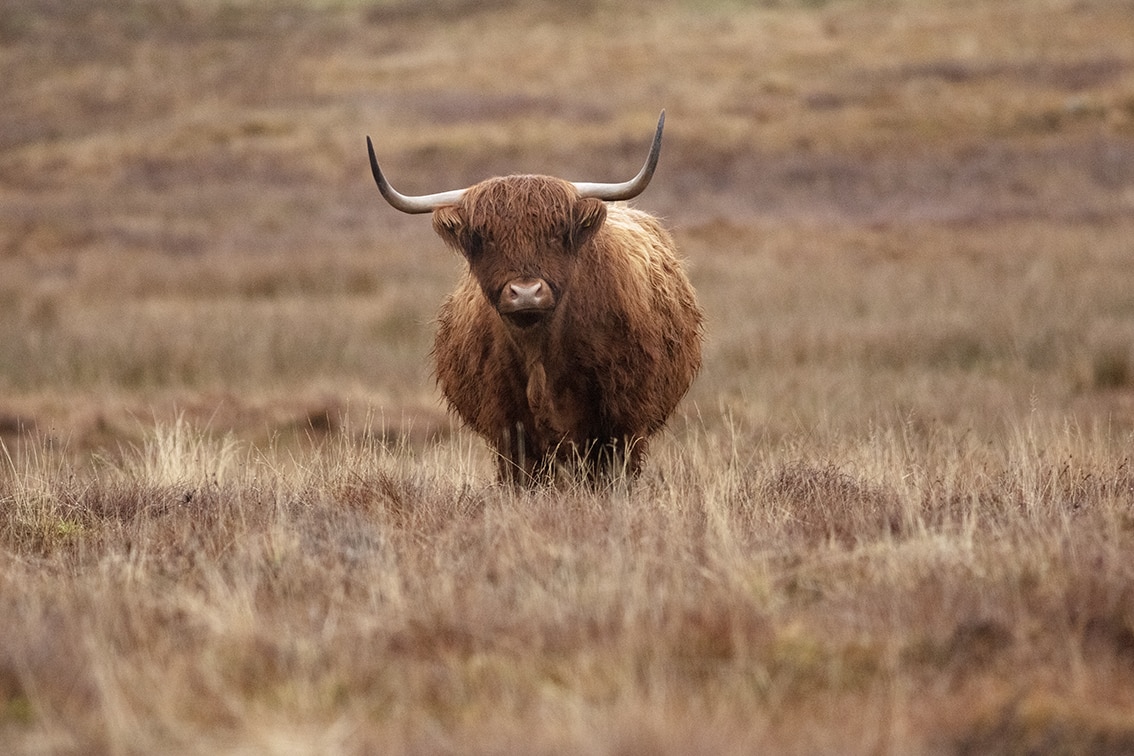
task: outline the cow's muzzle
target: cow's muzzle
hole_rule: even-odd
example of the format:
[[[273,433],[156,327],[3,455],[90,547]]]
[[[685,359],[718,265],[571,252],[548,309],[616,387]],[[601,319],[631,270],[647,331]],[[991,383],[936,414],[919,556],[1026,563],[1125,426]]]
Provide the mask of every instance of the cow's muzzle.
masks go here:
[[[556,303],[555,295],[548,284],[543,279],[528,277],[513,279],[505,284],[501,292],[497,308],[500,314],[510,322],[522,328],[528,328],[540,322],[554,310]]]

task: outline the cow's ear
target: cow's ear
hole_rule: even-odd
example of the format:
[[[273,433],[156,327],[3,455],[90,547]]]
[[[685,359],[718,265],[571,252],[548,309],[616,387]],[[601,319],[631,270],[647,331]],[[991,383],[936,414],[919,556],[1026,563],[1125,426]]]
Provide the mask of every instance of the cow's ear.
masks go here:
[[[463,236],[464,220],[457,206],[442,206],[433,211],[433,227],[436,233],[449,245],[459,251],[463,251],[461,241]]]
[[[574,216],[573,240],[575,248],[581,247],[589,241],[602,225],[606,217],[606,206],[602,200],[591,198],[580,199],[576,204]]]

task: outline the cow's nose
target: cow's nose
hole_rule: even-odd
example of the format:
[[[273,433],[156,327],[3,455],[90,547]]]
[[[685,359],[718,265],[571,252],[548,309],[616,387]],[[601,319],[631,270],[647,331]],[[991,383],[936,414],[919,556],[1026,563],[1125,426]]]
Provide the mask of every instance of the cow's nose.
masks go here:
[[[504,286],[499,305],[500,313],[509,314],[522,312],[543,311],[552,309],[555,303],[553,294],[548,284],[540,278],[518,278],[510,281]]]

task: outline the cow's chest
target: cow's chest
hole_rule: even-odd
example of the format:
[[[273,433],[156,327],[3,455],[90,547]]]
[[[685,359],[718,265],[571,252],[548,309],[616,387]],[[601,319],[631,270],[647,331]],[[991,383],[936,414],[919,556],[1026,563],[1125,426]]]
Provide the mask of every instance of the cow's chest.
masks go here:
[[[594,413],[593,401],[579,375],[550,377],[543,363],[537,362],[528,367],[526,395],[529,408],[539,434],[547,437],[548,442],[567,439],[578,440],[576,436],[585,435]]]

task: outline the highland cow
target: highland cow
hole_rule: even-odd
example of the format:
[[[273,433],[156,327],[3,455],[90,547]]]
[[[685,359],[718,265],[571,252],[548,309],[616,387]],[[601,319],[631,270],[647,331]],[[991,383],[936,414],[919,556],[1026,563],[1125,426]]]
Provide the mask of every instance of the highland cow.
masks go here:
[[[500,480],[527,485],[550,481],[558,470],[567,469],[598,482],[639,474],[650,436],[659,431],[694,379],[701,362],[702,314],[670,236],[655,218],[621,203],[643,192],[657,165],[665,116],[662,112],[647,161],[636,177],[622,184],[580,183],[544,176],[516,175],[486,180],[466,189],[415,197],[399,194],[381,174],[369,136],[367,142],[373,175],[383,196],[396,209],[409,213],[433,213],[433,229],[468,261],[467,271],[440,309],[433,352],[436,379],[451,408],[495,449]]]

